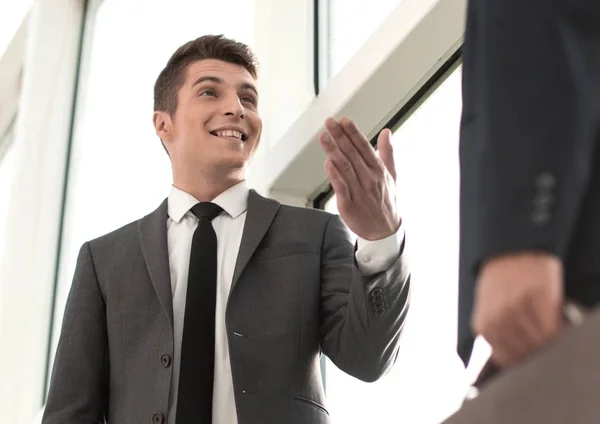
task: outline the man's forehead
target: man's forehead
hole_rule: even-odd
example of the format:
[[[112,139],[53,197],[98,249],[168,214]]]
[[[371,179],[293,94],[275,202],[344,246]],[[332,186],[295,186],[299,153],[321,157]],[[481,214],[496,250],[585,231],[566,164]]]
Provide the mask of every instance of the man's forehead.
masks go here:
[[[192,84],[203,77],[208,76],[216,77],[226,84],[238,84],[243,82],[253,84],[257,81],[243,66],[214,59],[206,59],[189,64],[187,71],[188,81]]]

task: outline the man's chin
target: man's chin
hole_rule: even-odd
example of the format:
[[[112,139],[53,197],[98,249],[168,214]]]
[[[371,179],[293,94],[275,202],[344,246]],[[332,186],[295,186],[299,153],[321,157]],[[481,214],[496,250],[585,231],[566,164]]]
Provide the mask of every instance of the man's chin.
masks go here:
[[[250,161],[247,157],[230,157],[224,158],[218,162],[214,164],[213,170],[217,174],[225,178],[235,177],[244,172],[249,165]]]
[[[246,168],[249,163],[249,158],[245,155],[239,154],[241,155],[237,155],[233,154],[223,158],[221,162],[221,166],[227,168],[235,169]]]
[[[215,177],[219,179],[223,178],[228,179],[232,176],[235,176],[245,172],[249,165],[253,157],[239,152],[230,152],[217,156],[216,155],[209,158],[201,158],[205,160],[194,161],[192,168],[210,178]]]

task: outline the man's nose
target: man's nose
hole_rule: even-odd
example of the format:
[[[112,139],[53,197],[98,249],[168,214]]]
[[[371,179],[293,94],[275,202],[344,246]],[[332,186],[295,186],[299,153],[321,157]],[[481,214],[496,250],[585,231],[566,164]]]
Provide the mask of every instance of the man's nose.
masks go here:
[[[243,118],[245,110],[239,98],[236,94],[235,96],[229,96],[224,99],[224,104],[223,108],[224,112],[224,115],[230,116],[234,116],[238,117]]]

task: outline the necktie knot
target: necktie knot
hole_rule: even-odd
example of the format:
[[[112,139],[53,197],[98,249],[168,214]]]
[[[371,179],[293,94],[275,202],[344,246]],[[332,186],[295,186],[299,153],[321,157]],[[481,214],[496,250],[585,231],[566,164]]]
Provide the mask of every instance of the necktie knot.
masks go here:
[[[211,221],[219,215],[223,210],[220,206],[214,203],[206,202],[198,203],[191,208],[191,212],[199,219],[205,218]]]

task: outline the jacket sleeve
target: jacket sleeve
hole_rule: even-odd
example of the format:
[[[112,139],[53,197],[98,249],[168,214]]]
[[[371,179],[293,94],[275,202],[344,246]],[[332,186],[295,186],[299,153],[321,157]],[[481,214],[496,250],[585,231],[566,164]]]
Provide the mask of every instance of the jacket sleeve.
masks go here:
[[[530,0],[480,0],[471,2],[463,78],[463,125],[460,148],[461,184],[461,224],[469,228],[461,247],[471,252],[468,265],[475,274],[481,262],[489,257],[521,250],[541,250],[564,258],[577,223],[593,168],[598,141],[600,116],[598,49],[599,32],[596,24],[600,9],[580,7],[586,2]]]
[[[399,346],[399,339],[406,317],[409,303],[410,277],[403,245],[400,255],[387,270],[368,276],[363,275],[356,264],[354,253],[355,249],[347,229],[338,216],[332,216],[327,224],[322,245],[321,276],[321,303],[320,338],[323,351],[340,369],[361,380],[369,382],[377,380],[387,372],[395,362]]]
[[[41,424],[65,424],[104,423],[107,412],[109,365],[108,361],[106,317],[104,300],[100,290],[89,244],[85,243],[81,248],[78,259],[73,282],[66,305],[60,337],[54,362],[48,396]]]

